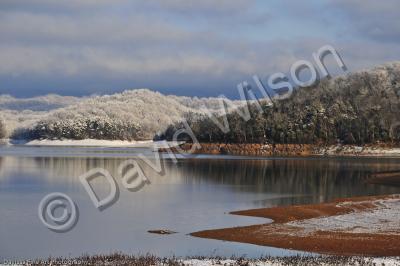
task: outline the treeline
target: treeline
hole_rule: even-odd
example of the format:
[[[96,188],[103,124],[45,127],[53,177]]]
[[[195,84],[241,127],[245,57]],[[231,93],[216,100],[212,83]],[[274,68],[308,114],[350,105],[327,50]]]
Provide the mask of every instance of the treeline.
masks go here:
[[[334,144],[338,143],[363,145],[367,143],[386,142],[396,142],[400,140],[400,64],[392,64],[366,72],[362,72],[331,80],[325,80],[313,87],[297,89],[290,98],[280,101],[275,101],[273,105],[261,104],[263,112],[259,112],[255,105],[250,106],[251,120],[245,121],[236,111],[226,115],[231,130],[224,134],[221,129],[207,116],[194,120],[189,118],[188,122],[194,134],[200,142],[247,143],[307,143]],[[178,123],[170,126],[164,134],[165,139],[172,139],[174,132],[184,126]],[[189,140],[187,136],[181,136]]]
[[[87,118],[88,119],[74,119],[58,121],[51,121],[47,120],[38,122],[35,126],[29,129],[21,129],[14,132],[12,138],[17,139],[24,139],[28,140],[33,139],[92,139],[119,140],[137,140],[143,138],[140,126],[135,123],[126,121],[111,120]]]
[[[75,99],[74,103],[65,107],[56,109],[39,115],[24,125],[18,127],[19,121],[26,119],[20,112],[16,114],[7,109],[9,113],[8,117],[14,120],[15,127],[9,130],[13,139],[84,139],[88,138],[95,139],[118,140],[151,140],[157,134],[164,131],[169,125],[181,120],[186,113],[201,113],[200,106],[205,106],[213,110],[218,104],[218,99],[214,98],[194,98],[162,95],[161,93],[155,92],[145,89],[130,90],[110,95],[97,96],[79,100]],[[18,106],[22,105],[18,99]],[[10,104],[5,100],[9,107]]]

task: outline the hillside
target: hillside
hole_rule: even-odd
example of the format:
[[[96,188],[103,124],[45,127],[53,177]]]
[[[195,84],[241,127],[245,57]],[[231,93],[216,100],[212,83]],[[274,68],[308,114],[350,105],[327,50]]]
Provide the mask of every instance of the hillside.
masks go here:
[[[227,116],[230,127],[229,133],[223,133],[207,116],[191,125],[194,132],[200,142],[229,143],[256,143],[331,144],[341,143],[362,145],[367,143],[386,142],[398,142],[400,138],[400,62],[396,62],[377,67],[371,70],[366,70],[329,80],[324,80],[314,87],[296,89],[290,98],[281,101],[277,101],[271,106],[264,104],[262,114],[254,106],[250,109],[252,118],[247,122],[235,112]],[[170,139],[173,131],[178,129],[181,125],[173,125],[166,133],[166,138]]]
[[[57,138],[78,139],[92,138],[99,139],[112,139],[131,140],[152,139],[156,134],[165,130],[167,126],[181,120],[186,114],[203,114],[202,108],[206,107],[214,111],[220,107],[217,98],[197,98],[173,96],[168,96],[146,89],[128,90],[117,94],[81,98],[52,95],[27,99],[18,99],[8,96],[0,96],[0,114],[4,118],[8,131],[8,135],[13,138],[36,139],[48,138],[53,139]]]
[[[4,135],[9,136],[12,134],[15,129],[28,128],[47,115],[53,110],[65,107],[76,103],[85,98],[81,98],[51,94],[49,95],[22,99],[13,97],[9,95],[0,95],[0,119],[3,119],[7,125],[7,129]]]
[[[220,107],[218,98],[197,98],[166,95],[146,89],[129,90],[111,95],[95,96],[82,98],[51,95],[27,99],[17,99],[10,96],[0,96],[0,116],[4,121],[7,136],[20,139],[83,139],[88,138],[114,140],[135,140],[152,139],[158,134],[170,140],[175,131],[183,126],[179,123],[184,117],[188,119],[193,131],[200,142],[244,143],[291,143],[360,144],[383,142],[392,142],[400,140],[400,63],[396,62],[329,80],[324,80],[312,87],[296,89],[291,98],[281,101],[275,101],[274,105],[261,103],[264,112],[260,113],[254,105],[250,105],[251,119],[245,122],[236,111],[227,115],[230,128],[229,133],[223,133],[205,113],[202,108],[206,107],[217,114]],[[233,101],[237,107],[245,102]]]

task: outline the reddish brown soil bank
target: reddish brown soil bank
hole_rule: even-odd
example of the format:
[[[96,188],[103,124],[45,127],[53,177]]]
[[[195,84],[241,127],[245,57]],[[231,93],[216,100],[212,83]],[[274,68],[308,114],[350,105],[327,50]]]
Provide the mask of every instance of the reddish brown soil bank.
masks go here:
[[[355,215],[355,221],[365,213],[367,218],[371,212],[375,212],[382,208],[388,213],[387,207],[380,207],[386,202],[393,204],[400,204],[400,195],[393,195],[389,196],[353,198],[349,199],[343,199],[330,203],[261,209],[233,212],[232,214],[270,218],[275,221],[270,224],[266,224],[232,228],[202,231],[190,234],[198,237],[231,241],[283,248],[330,254],[343,255],[400,256],[400,222],[392,221],[390,229],[387,225],[389,221],[383,216],[381,221],[371,224],[371,229],[369,234],[369,226],[363,230],[355,227],[347,230],[322,230],[319,226],[317,218],[328,217],[334,218],[339,215]],[[311,219],[316,220],[315,227],[312,221],[310,227],[304,228],[296,225],[296,222],[306,223]],[[399,209],[395,209],[391,219],[395,219]],[[337,219],[340,225],[340,219]]]
[[[203,154],[226,155],[231,155],[254,156],[309,156],[315,154],[316,152],[314,149],[313,145],[305,144],[281,144],[273,145],[251,144],[222,144],[204,143],[200,143],[201,148],[195,150],[194,154]],[[189,143],[181,145],[182,151],[190,151],[192,147],[192,144]]]
[[[356,156],[378,156],[383,155],[400,156],[400,149],[398,144],[382,144],[366,145],[362,147],[347,145],[326,146],[317,144],[232,144],[210,143],[201,143],[199,148],[194,151],[195,154],[233,155],[250,156],[302,156],[323,155]],[[192,148],[192,143],[181,144],[180,146],[183,151],[189,152]],[[171,149],[176,152],[175,148]],[[163,151],[165,150],[161,149],[159,150]]]

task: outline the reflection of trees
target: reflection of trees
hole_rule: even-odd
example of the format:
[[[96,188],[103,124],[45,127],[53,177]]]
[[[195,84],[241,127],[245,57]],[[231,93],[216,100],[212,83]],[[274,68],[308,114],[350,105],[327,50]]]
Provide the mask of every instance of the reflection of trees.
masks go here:
[[[16,173],[22,173],[27,174],[25,173],[34,174],[40,174],[40,169],[37,169],[35,162],[31,159],[27,158],[22,158],[10,156],[1,156],[0,159],[0,181],[3,181],[11,177],[9,176]]]
[[[399,193],[400,189],[376,185],[365,184],[365,180],[368,173],[375,171],[386,171],[400,169],[400,160],[385,158],[374,159],[362,158],[353,159],[317,158],[302,159],[291,158],[277,159],[249,160],[191,159],[179,160],[177,166],[170,161],[165,161],[165,175],[161,176],[144,163],[139,161],[146,175],[153,184],[162,183],[179,183],[222,185],[229,185],[229,189],[244,192],[255,193],[272,193],[298,195],[305,195],[309,197],[279,199],[279,204],[289,204],[293,203],[326,201],[334,197],[341,197],[393,193]],[[118,180],[118,166],[128,158],[78,157],[39,157],[35,158],[23,157],[0,157],[0,172],[2,176],[8,176],[3,172],[14,171],[32,173],[46,177],[48,182],[59,182],[79,186],[79,176],[95,168],[102,168],[107,170]]]
[[[93,169],[98,168],[102,168],[107,170],[113,175],[117,173],[117,169],[119,164],[122,160],[118,159],[108,158],[90,158],[56,157],[39,157],[34,159],[39,168],[43,169],[48,171],[48,176],[52,178],[59,178],[76,179],[78,182],[78,177],[83,174]]]
[[[91,158],[83,157],[38,157],[33,159],[38,167],[39,168],[46,172],[47,176],[53,180],[67,180],[73,182],[79,182],[78,177],[87,172],[93,169],[98,168],[104,169],[110,172],[113,177],[118,178],[118,168],[120,164],[130,158],[111,158],[95,157]],[[141,161],[138,158],[137,161],[142,168],[147,177],[152,181],[158,182],[157,181],[161,176],[155,172],[152,168]],[[180,177],[179,172],[174,174]],[[29,159],[28,157],[23,159]]]
[[[182,162],[180,168],[183,176],[190,182],[201,182],[205,180],[218,184],[237,185],[236,189],[243,191],[246,190],[260,192],[269,192],[287,194],[292,194],[313,195],[318,197],[318,201],[324,201],[335,197],[339,197],[361,195],[368,195],[399,192],[399,189],[367,184],[365,182],[368,173],[375,171],[399,169],[399,161],[394,159],[379,159],[380,164],[376,159],[331,159],[284,159],[262,160],[193,160]],[[254,186],[249,189],[248,185]]]

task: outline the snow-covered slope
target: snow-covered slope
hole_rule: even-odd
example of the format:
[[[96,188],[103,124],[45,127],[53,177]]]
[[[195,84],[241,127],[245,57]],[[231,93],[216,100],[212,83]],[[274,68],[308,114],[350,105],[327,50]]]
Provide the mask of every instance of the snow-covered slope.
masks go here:
[[[117,131],[129,125],[128,131],[136,130],[140,130],[140,139],[151,139],[157,132],[161,132],[169,125],[182,119],[185,114],[192,113],[204,113],[202,108],[206,107],[211,110],[216,110],[220,108],[219,100],[216,98],[200,98],[182,97],[171,95],[167,96],[147,89],[138,89],[136,90],[128,90],[123,92],[110,95],[96,96],[84,98],[68,97],[55,95],[51,95],[27,99],[17,99],[7,95],[0,97],[0,114],[3,118],[7,127],[8,135],[13,135],[14,132],[36,127],[38,124],[46,126],[46,130],[58,129],[70,132],[74,131],[78,131],[87,126],[88,121],[101,125],[95,130],[105,127],[115,127],[111,129]],[[236,104],[240,104],[237,100]]]
[[[6,95],[0,96],[0,119],[3,118],[7,129],[7,135],[12,136],[16,132],[26,132],[35,128],[34,137],[67,138],[90,138],[111,139],[115,136],[119,139],[128,139],[132,140],[132,136],[139,136],[139,139],[151,139],[155,134],[164,130],[169,125],[180,120],[189,113],[204,114],[204,107],[216,111],[220,109],[220,100],[216,98],[203,98],[166,95],[146,89],[137,89],[109,95],[85,97],[81,98],[50,95],[26,99],[19,99]],[[345,104],[346,100],[363,101],[361,109],[385,108],[389,106],[394,110],[397,105],[400,94],[400,62],[394,62],[379,66],[373,69],[338,77],[329,81],[325,81],[313,88],[315,93],[309,95],[307,91],[294,95],[290,105],[299,107],[298,113],[302,113],[306,102],[311,102],[317,98],[332,97],[337,100],[338,111],[338,115],[352,115],[351,104]],[[245,103],[240,101],[234,101],[236,107]],[[397,117],[396,111],[389,114],[384,115],[393,115]],[[367,103],[363,98],[369,98]],[[347,88],[344,93],[342,88]],[[370,94],[376,94],[373,98]],[[238,128],[244,128],[240,124]]]
[[[3,119],[6,125],[7,135],[9,135],[17,128],[26,128],[31,126],[44,117],[45,117],[53,110],[65,107],[76,103],[86,98],[82,98],[67,96],[62,96],[54,94],[49,94],[49,95],[30,98],[16,98],[9,95],[0,95],[0,119]]]

